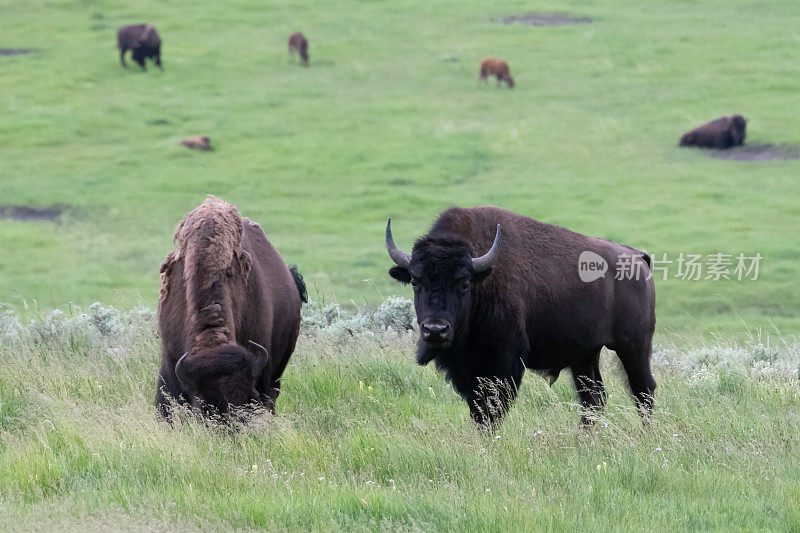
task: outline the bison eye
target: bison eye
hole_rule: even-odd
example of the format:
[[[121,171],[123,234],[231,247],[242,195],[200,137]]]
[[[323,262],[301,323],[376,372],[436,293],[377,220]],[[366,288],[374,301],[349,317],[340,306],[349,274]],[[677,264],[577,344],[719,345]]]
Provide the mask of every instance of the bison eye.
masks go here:
[[[460,290],[465,293],[469,290],[469,281],[465,281],[461,283]]]
[[[418,281],[416,279],[412,279],[411,282],[412,287],[417,288],[419,285]]]

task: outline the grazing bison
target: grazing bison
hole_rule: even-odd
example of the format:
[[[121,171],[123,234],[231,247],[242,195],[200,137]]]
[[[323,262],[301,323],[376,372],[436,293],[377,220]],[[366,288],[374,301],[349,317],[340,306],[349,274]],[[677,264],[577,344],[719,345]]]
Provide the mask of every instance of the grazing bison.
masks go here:
[[[510,74],[509,67],[505,60],[497,59],[483,59],[480,64],[480,73],[479,82],[486,81],[489,76],[495,76],[497,80],[497,86],[500,86],[501,81],[505,81],[509,89],[513,88],[515,84],[513,79]]]
[[[679,146],[693,146],[724,149],[742,145],[746,134],[746,121],[742,115],[732,115],[714,120],[696,128],[688,132],[681,137]]]
[[[155,59],[155,63],[158,67],[163,69],[161,62],[160,49],[162,41],[155,27],[149,24],[138,24],[121,27],[118,31],[117,38],[120,51],[120,60],[123,67],[127,68],[124,56],[127,51],[132,50],[132,59],[141,66],[142,70],[146,70],[145,61],[146,57]]]
[[[200,150],[211,150],[210,143],[210,138],[206,136],[195,135],[181,141],[181,145],[191,149]]]
[[[295,53],[299,54],[300,60],[304,66],[308,66],[309,57],[308,54],[308,42],[305,36],[302,33],[298,32],[293,34],[289,37],[288,46],[288,51],[290,56],[290,60],[293,60]]]
[[[295,267],[287,268],[279,255],[267,240],[259,225],[239,215],[236,207],[212,196],[182,219],[175,233],[176,250],[168,255],[161,268],[162,281],[158,312],[159,326],[162,342],[162,358],[155,398],[156,405],[162,415],[168,417],[170,398],[208,414],[227,413],[233,407],[259,402],[273,412],[280,389],[280,378],[294,349],[299,330],[301,302],[306,301],[305,284]]]
[[[512,403],[526,367],[549,379],[552,385],[562,369],[570,368],[584,412],[580,422],[587,424],[604,405],[605,395],[599,364],[600,350],[605,346],[615,351],[622,362],[638,407],[644,417],[652,412],[655,382],[650,369],[651,343],[655,322],[654,308],[655,292],[650,273],[650,257],[631,248],[603,239],[585,236],[495,207],[451,208],[441,214],[427,234],[417,239],[410,256],[394,245],[389,218],[386,230],[386,248],[396,265],[389,270],[390,277],[413,286],[415,311],[420,330],[416,359],[421,366],[433,360],[458,392],[467,402],[473,419],[480,424],[495,427]],[[611,265],[611,273],[582,281],[580,261],[591,261],[595,268]],[[613,270],[615,264],[627,273],[617,280]]]

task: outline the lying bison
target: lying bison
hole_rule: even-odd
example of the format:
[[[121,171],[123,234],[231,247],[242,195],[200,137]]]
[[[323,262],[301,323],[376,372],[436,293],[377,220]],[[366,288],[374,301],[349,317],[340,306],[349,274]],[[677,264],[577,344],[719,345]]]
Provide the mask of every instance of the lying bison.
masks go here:
[[[497,86],[500,86],[501,81],[504,81],[507,85],[509,89],[513,88],[515,85],[514,81],[510,74],[509,67],[505,60],[489,58],[491,59],[483,59],[480,64],[480,69],[479,82],[486,81],[489,76],[495,76],[497,80]]]
[[[289,37],[288,46],[288,51],[290,56],[290,60],[294,60],[295,52],[299,55],[301,61],[304,66],[308,66],[309,57],[308,54],[308,42],[305,36],[302,33],[298,32],[293,34]]]
[[[162,41],[154,26],[149,24],[138,24],[121,27],[118,31],[117,37],[120,54],[120,61],[123,67],[128,68],[124,58],[126,51],[131,50],[133,60],[139,64],[143,70],[146,70],[145,61],[146,57],[155,59],[155,63],[158,67],[163,69],[161,62],[160,51]]]
[[[742,115],[732,115],[714,120],[696,128],[688,132],[681,137],[679,146],[694,146],[710,148],[726,149],[736,146],[742,145],[746,134],[746,121]]]
[[[299,330],[301,302],[307,301],[303,279],[295,268],[287,268],[279,255],[266,239],[259,225],[241,216],[234,206],[212,197],[185,216],[178,226],[175,235],[176,250],[168,255],[161,268],[162,281],[158,312],[159,326],[162,342],[162,356],[155,401],[162,416],[169,416],[169,401],[174,400],[207,413],[228,413],[231,408],[255,402],[262,404],[273,412],[280,389],[280,378],[294,349]]]
[[[207,136],[196,135],[185,139],[181,140],[181,145],[188,148],[196,150],[206,151],[211,150],[210,143],[210,138]]]
[[[413,287],[415,309],[420,331],[416,359],[421,366],[433,360],[468,404],[474,422],[492,427],[498,424],[515,398],[525,367],[555,381],[562,369],[570,368],[584,412],[581,421],[586,425],[605,403],[605,393],[598,360],[603,346],[615,350],[624,367],[635,399],[643,417],[652,412],[655,382],[650,369],[651,342],[655,324],[654,306],[655,290],[650,274],[650,257],[629,247],[603,239],[588,237],[494,207],[452,208],[441,214],[427,235],[418,238],[410,255],[400,250],[393,241],[390,218],[386,230],[386,248],[396,266],[389,270],[390,276]],[[579,271],[585,258],[611,266],[609,274],[583,282]],[[629,274],[616,279],[613,265],[627,265]],[[477,258],[475,253],[489,249]]]

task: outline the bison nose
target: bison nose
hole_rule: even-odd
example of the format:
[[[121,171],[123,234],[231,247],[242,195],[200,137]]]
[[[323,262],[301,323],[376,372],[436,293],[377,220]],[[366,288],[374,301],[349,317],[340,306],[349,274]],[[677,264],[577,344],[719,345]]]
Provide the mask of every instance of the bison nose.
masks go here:
[[[440,322],[426,322],[421,325],[421,331],[423,339],[427,341],[444,340],[449,332],[449,324]]]

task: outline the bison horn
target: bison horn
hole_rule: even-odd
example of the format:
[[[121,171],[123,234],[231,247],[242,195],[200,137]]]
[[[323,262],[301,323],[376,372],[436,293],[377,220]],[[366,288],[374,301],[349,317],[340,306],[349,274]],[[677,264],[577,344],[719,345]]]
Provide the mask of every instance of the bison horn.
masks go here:
[[[253,345],[260,349],[262,351],[256,357],[253,364],[253,378],[256,379],[258,378],[266,366],[270,358],[268,350],[263,346],[257,343],[252,340],[247,341]]]
[[[192,392],[195,388],[195,384],[194,379],[190,377],[184,364],[184,360],[188,353],[187,351],[178,361],[175,366],[175,373],[184,390],[187,392]]]
[[[498,256],[501,242],[501,225],[498,223],[494,242],[490,249],[487,253],[480,257],[472,259],[473,273],[479,273],[485,271],[492,267]]]
[[[411,255],[408,254],[399,249],[394,242],[391,231],[391,217],[389,217],[387,221],[386,234],[385,240],[388,253],[391,259],[399,266],[403,268],[408,269],[411,259]]]

